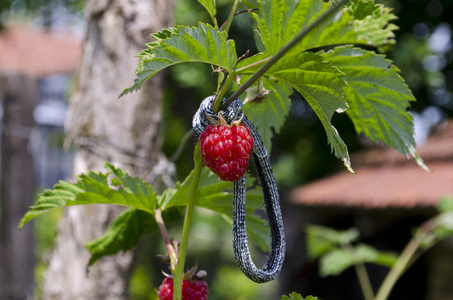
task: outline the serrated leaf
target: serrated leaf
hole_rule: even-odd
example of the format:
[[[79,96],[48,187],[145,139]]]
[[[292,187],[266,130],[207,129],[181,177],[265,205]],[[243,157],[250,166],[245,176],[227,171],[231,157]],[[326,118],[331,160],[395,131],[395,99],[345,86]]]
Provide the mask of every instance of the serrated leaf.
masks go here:
[[[199,23],[198,27],[179,26],[153,35],[159,37],[157,41],[147,44],[147,49],[143,50],[138,56],[140,59],[136,73],[136,78],[133,85],[127,88],[121,93],[120,97],[130,92],[138,90],[144,82],[155,74],[167,67],[177,64],[187,62],[201,62],[220,67],[230,72],[236,64],[237,58],[234,41],[228,39],[227,33],[222,32],[208,24]]]
[[[47,190],[43,193],[39,195],[36,202],[24,216],[18,226],[20,230],[26,223],[35,217],[51,209],[59,207],[75,205],[96,204],[112,204],[136,208],[152,214],[156,208],[157,200],[152,187],[144,182],[139,178],[131,177],[121,170],[109,164],[105,166],[111,171],[107,174],[90,172],[77,176],[77,182],[73,184],[67,182],[61,181],[51,190]],[[116,177],[116,182],[122,184],[114,189],[109,183],[109,175],[113,173]]]
[[[350,172],[354,172],[351,167],[348,151],[346,145],[330,122],[334,112],[340,113],[346,110],[347,105],[343,98],[342,88],[347,84],[341,78],[344,74],[337,68],[323,59],[320,55],[309,52],[302,52],[287,55],[282,58],[273,65],[264,75],[266,77],[275,81],[279,81],[290,86],[295,89],[303,96],[313,109],[321,121],[326,131],[329,144],[336,157],[340,158]],[[251,74],[260,67],[257,65],[249,65],[249,67],[242,70],[244,74]],[[256,62],[257,58],[251,58],[250,62]]]
[[[105,256],[113,255],[121,251],[129,251],[137,244],[139,240],[144,234],[157,230],[158,228],[156,221],[151,215],[143,211],[132,208],[126,210],[119,214],[104,235],[97,239],[90,242],[86,246],[91,255],[88,265],[90,266],[99,259]],[[163,217],[166,224],[168,224],[178,219],[182,218],[182,210],[174,208],[163,213]]]
[[[357,133],[363,133],[376,143],[381,141],[387,146],[395,149],[408,157],[412,155],[419,166],[428,170],[422,159],[418,155],[415,149],[415,141],[413,137],[413,117],[407,110],[411,102],[416,100],[399,73],[398,69],[391,65],[391,61],[373,52],[348,46],[346,47],[339,47],[334,50],[322,54],[325,60],[329,61],[345,73],[344,79],[348,84],[344,89],[345,97],[349,106],[346,112],[354,124]]]
[[[212,20],[215,20],[216,12],[216,1],[214,0],[197,0],[207,11],[209,14]]]
[[[341,113],[348,107],[343,98],[342,89],[346,84],[341,78],[344,74],[331,64],[323,60],[321,56],[308,52],[286,55],[265,73],[270,77],[288,84],[299,92],[311,106],[321,121],[326,131],[328,141],[335,156],[341,159],[350,172],[354,172],[351,167],[347,147],[330,121],[335,111]]]
[[[354,265],[355,260],[354,259],[353,253],[342,248],[336,248],[323,255],[320,260],[320,264],[319,273],[321,277],[324,277],[333,275],[333,276],[341,274],[345,270],[350,267]]]
[[[117,216],[117,217],[109,228],[102,237],[90,242],[86,246],[90,253],[91,257],[88,264],[89,266],[102,257],[115,254],[121,251],[127,251],[133,248],[137,243],[140,237],[146,232],[150,232],[157,229],[157,224],[152,216],[136,209],[127,209]]]
[[[271,153],[271,140],[274,134],[278,134],[286,119],[288,117],[291,104],[291,101],[289,97],[292,92],[292,89],[284,85],[268,79],[263,79],[263,87],[267,90],[268,94],[264,96],[264,98],[248,102],[244,105],[243,110],[246,116],[247,116],[257,129],[268,152]]]
[[[289,42],[300,32],[308,27],[331,6],[321,0],[302,0],[298,1],[290,0],[280,0],[276,1],[266,0],[262,0],[259,12],[252,14],[263,44],[271,54],[275,54],[281,47]],[[337,14],[330,17],[325,20],[305,36],[303,40],[294,47],[294,51],[303,51],[310,48],[323,46],[334,43],[354,43],[357,39],[357,35],[352,31],[351,20],[351,15],[342,13],[341,9]]]
[[[341,9],[325,20],[312,30],[291,51],[300,51],[337,44],[345,44],[364,43],[378,47],[394,43],[394,36],[393,31],[399,27],[389,22],[397,18],[391,13],[391,9],[376,4],[372,1],[358,0],[353,2],[347,8]],[[257,26],[262,43],[271,54],[275,54],[281,47],[289,42],[300,32],[306,29],[326,12],[334,1],[330,3],[320,0],[261,0],[259,12],[251,14]]]
[[[283,295],[280,300],[304,300],[304,299],[301,295],[295,292],[292,292],[289,296]],[[316,297],[308,296],[305,299],[306,300],[313,300],[317,299]]]
[[[224,220],[230,225],[232,224],[233,194],[232,196],[233,183],[222,181],[207,168],[203,168],[200,178],[197,194],[196,206],[208,209],[221,215]],[[262,209],[263,202],[262,201],[263,197],[261,191],[256,189],[247,190],[246,211],[247,233],[261,249],[268,250],[268,244],[269,234],[264,222],[256,213],[256,211]],[[164,211],[172,207],[185,206],[187,203],[188,195],[192,181],[192,171],[182,183],[178,183],[176,188],[165,191],[158,206]],[[250,186],[251,180],[248,181]]]
[[[368,44],[377,46],[379,47],[388,44],[395,44],[395,34],[392,32],[400,28],[396,25],[389,22],[398,18],[395,15],[391,13],[392,8],[388,8],[381,4],[375,4],[373,0],[355,0],[350,2],[347,11],[351,13],[354,17],[353,26],[354,31],[357,32],[357,36],[359,40],[364,39]]]

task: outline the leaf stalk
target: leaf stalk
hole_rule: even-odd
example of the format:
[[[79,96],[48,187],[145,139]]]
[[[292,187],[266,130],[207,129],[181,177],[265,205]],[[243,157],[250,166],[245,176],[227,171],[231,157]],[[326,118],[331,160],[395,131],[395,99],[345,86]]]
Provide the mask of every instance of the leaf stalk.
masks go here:
[[[167,250],[170,260],[170,267],[172,272],[176,271],[176,266],[178,258],[178,254],[172,244],[171,240],[169,239],[167,231],[162,216],[161,210],[158,208],[156,208],[154,216],[162,235],[166,245]]]
[[[220,28],[220,31],[224,30],[224,31],[228,33],[230,27],[234,16],[236,15],[236,10],[239,3],[239,0],[235,0],[235,2],[234,2],[231,10],[229,15],[227,19],[224,23]]]

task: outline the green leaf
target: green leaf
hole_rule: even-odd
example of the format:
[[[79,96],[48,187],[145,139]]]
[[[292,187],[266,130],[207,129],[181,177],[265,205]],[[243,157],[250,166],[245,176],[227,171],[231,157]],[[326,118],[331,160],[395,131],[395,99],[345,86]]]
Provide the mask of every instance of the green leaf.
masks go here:
[[[201,62],[217,66],[231,72],[237,61],[237,58],[234,41],[228,39],[226,32],[222,32],[208,24],[199,23],[198,27],[178,26],[177,28],[167,29],[159,33],[153,35],[157,41],[147,44],[147,49],[143,50],[138,56],[140,59],[136,73],[136,78],[133,85],[127,88],[121,93],[120,97],[130,92],[138,90],[147,79],[167,67],[177,64],[187,62]]]
[[[354,172],[351,167],[347,147],[339,135],[336,129],[332,126],[330,122],[334,112],[340,113],[346,110],[347,105],[343,98],[342,88],[347,84],[341,78],[344,74],[329,62],[323,60],[322,56],[309,52],[288,54],[278,61],[265,73],[265,77],[289,85],[295,89],[303,96],[313,109],[321,121],[326,131],[328,140],[332,150],[337,157],[341,159],[350,172]],[[252,64],[259,60],[259,56],[253,56],[246,62],[249,67],[242,69],[242,74],[252,74],[261,66]],[[260,56],[266,57],[265,52]]]
[[[61,181],[51,190],[47,190],[42,194],[38,195],[37,201],[24,216],[18,226],[20,230],[26,223],[35,217],[51,209],[65,206],[91,204],[112,204],[136,208],[147,212],[153,214],[157,204],[157,200],[155,195],[151,186],[147,184],[139,178],[131,177],[121,170],[106,163],[106,167],[110,172],[106,174],[90,172],[77,176],[77,182],[73,184],[67,182]],[[112,180],[117,187],[113,188],[109,183],[108,177],[111,173],[116,177]]]
[[[341,78],[344,74],[328,62],[324,61],[322,57],[316,54],[308,52],[286,55],[267,71],[265,75],[289,85],[298,91],[303,96],[313,109],[321,121],[326,131],[329,144],[336,157],[341,159],[350,172],[353,172],[350,163],[347,147],[339,135],[337,131],[330,122],[334,112],[342,113],[347,107],[347,105],[343,98],[342,88],[346,85]]]
[[[389,22],[397,18],[391,13],[391,9],[374,3],[375,1],[355,0],[347,7],[323,21],[306,35],[302,41],[295,46],[293,51],[303,51],[314,48],[330,46],[334,44],[350,44],[361,43],[378,47],[394,43],[394,31],[399,27]],[[306,29],[323,14],[332,5],[321,0],[262,0],[259,12],[251,14],[257,26],[262,43],[271,54],[275,54],[284,45],[294,38],[301,31]]]
[[[390,60],[373,52],[347,46],[338,48],[323,54],[324,59],[330,62],[346,74],[343,78],[347,83],[344,91],[349,107],[346,112],[354,124],[357,133],[364,133],[374,143],[382,142],[388,147],[394,148],[401,153],[407,156],[412,155],[419,166],[428,170],[422,159],[418,155],[415,149],[415,141],[413,137],[413,117],[407,110],[410,105],[410,101],[415,101],[414,97],[399,73],[398,69],[392,65]]]
[[[157,230],[158,228],[156,221],[151,215],[143,211],[132,208],[124,211],[120,214],[117,217],[103,236],[87,244],[86,247],[91,254],[91,257],[88,264],[90,266],[99,259],[105,256],[113,255],[121,251],[129,251],[135,246],[136,246],[139,240],[144,234]],[[166,224],[182,218],[182,209],[174,209],[176,208],[165,211],[163,217]]]
[[[214,0],[198,0],[199,3],[206,9],[210,16],[213,21],[215,20],[216,12],[216,1]]]
[[[307,249],[309,258],[314,259],[321,256],[335,248],[341,245],[347,244],[356,241],[359,237],[359,233],[357,229],[353,228],[343,231],[338,231],[331,228],[326,227],[322,226],[309,224],[306,228]]]
[[[321,277],[331,276],[331,275],[335,276],[340,274],[349,267],[353,266],[355,261],[353,253],[342,248],[337,248],[330,251],[321,257],[320,262],[320,266],[319,273]]]
[[[320,260],[320,276],[324,277],[332,275],[338,275],[348,268],[355,265],[367,263],[373,263],[383,265],[389,267],[393,266],[397,259],[397,255],[389,252],[380,252],[371,246],[364,244],[360,244],[355,247],[351,245],[333,249],[323,255]]]
[[[330,5],[320,0],[302,0],[298,1],[290,0],[280,0],[276,1],[264,0],[259,3],[261,3],[261,8],[258,13],[253,13],[252,15],[257,26],[262,42],[266,48],[271,54],[275,54],[280,48],[291,40],[300,32],[308,27],[326,11]],[[352,19],[350,15],[342,13],[340,10],[337,14],[328,18],[311,31],[305,37],[298,45],[294,47],[294,51],[303,51],[311,48],[329,45],[333,43],[355,43],[358,37],[352,29],[351,23]]]
[[[397,259],[397,254],[390,252],[381,252],[369,245],[365,244],[358,244],[355,248],[351,248],[354,256],[354,264],[365,263],[373,263],[389,267],[393,266]]]
[[[315,300],[319,299],[317,297],[309,296],[308,296],[304,298],[299,294],[295,292],[292,292],[289,296],[283,295],[281,299],[279,300]]]
[[[263,78],[263,83],[262,88],[258,89],[256,84],[253,88],[257,90],[257,98],[253,99],[245,99],[246,103],[243,108],[244,113],[247,116],[257,129],[268,152],[271,153],[271,140],[274,134],[278,134],[285,121],[288,116],[291,105],[291,101],[289,97],[293,90],[287,86],[274,81]],[[264,92],[268,94],[263,94]]]
[[[441,199],[437,205],[437,209],[441,212],[446,212],[453,211],[453,196],[446,196],[442,198]]]
[[[241,0],[242,3],[249,9],[254,9],[259,8],[259,4],[257,0]]]
[[[157,225],[154,219],[151,215],[139,210],[131,208],[126,210],[119,214],[112,224],[103,236],[87,244],[86,247],[91,254],[91,257],[88,264],[89,266],[99,259],[104,256],[116,254],[120,251],[127,251],[133,248],[137,243],[140,237],[146,232],[150,232],[157,229]]]
[[[234,183],[222,181],[207,168],[203,168],[197,193],[197,198],[195,206],[205,208],[220,214],[225,221],[230,225],[232,224],[232,209],[233,197],[232,192]],[[247,191],[246,211],[247,233],[262,250],[268,250],[269,232],[265,225],[265,221],[258,216],[257,211],[262,209],[263,201],[262,191],[258,189],[251,189]],[[159,206],[163,212],[171,207],[186,206],[188,195],[192,181],[192,171],[182,183],[177,183],[176,188],[166,190],[159,201]],[[254,183],[250,178],[248,182],[249,187]]]
[[[365,40],[367,44],[374,45],[380,47],[389,44],[395,44],[395,34],[392,32],[399,29],[396,25],[389,22],[398,19],[395,15],[391,13],[392,8],[388,8],[380,4],[375,4],[373,0],[355,0],[350,2],[347,11],[351,13],[355,19],[353,22],[353,28],[356,33],[359,40]]]

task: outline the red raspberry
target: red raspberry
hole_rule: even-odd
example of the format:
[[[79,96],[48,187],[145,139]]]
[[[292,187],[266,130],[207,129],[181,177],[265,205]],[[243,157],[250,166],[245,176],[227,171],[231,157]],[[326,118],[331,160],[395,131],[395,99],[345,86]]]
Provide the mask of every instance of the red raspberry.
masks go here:
[[[244,124],[239,125],[209,125],[206,129],[200,136],[201,155],[206,166],[214,173],[219,176],[221,180],[228,181],[236,181],[245,174],[254,143],[250,131]]]
[[[203,280],[183,280],[182,293],[182,300],[206,300],[208,296],[207,282]],[[160,300],[173,300],[173,278],[166,277],[162,283],[159,289],[158,296]]]

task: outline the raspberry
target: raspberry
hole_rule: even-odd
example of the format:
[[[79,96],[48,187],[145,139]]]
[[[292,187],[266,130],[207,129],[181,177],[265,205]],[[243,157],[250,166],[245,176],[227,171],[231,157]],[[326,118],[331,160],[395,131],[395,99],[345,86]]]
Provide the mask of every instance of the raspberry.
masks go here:
[[[206,300],[208,296],[207,282],[203,280],[183,280],[182,293],[182,300]],[[159,289],[158,296],[160,300],[173,300],[173,279],[168,277],[163,280],[163,281]]]
[[[204,161],[205,165],[223,181],[236,181],[245,174],[254,143],[249,129],[244,124],[238,125],[226,125],[223,121],[221,125],[209,125],[206,129],[200,136],[201,155]]]

